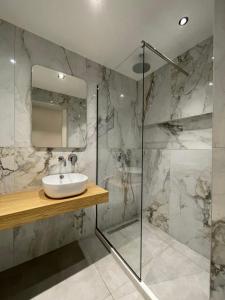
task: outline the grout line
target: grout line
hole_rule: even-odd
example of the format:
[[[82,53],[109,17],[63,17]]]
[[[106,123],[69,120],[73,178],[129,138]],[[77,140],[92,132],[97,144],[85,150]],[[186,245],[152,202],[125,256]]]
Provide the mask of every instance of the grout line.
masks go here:
[[[98,269],[96,265],[96,263],[94,263],[94,266],[101,279],[109,293],[109,295],[111,295],[113,299],[114,299],[114,298],[110,290],[109,289],[107,284],[105,280],[104,279],[104,278],[101,273]],[[121,284],[120,288],[122,286]]]

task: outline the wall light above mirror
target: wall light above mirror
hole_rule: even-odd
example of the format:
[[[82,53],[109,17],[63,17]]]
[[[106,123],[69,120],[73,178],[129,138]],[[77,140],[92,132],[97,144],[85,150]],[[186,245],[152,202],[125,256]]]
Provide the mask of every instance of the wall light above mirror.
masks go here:
[[[42,66],[36,65],[32,67],[32,90],[31,94],[32,104],[32,145],[36,147],[67,148],[83,148],[86,146],[87,116],[87,83],[82,79],[54,70]]]

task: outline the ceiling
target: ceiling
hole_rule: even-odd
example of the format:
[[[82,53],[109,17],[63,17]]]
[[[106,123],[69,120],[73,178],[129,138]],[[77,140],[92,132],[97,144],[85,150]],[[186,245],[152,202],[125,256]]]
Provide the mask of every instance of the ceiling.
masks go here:
[[[90,59],[113,69],[114,69],[140,45],[141,40],[145,40],[170,57],[173,58],[182,53],[199,42],[212,35],[213,7],[215,1],[209,0],[92,0],[21,0],[17,1],[13,0],[0,0],[0,17],[5,20],[32,32],[82,55]],[[187,16],[191,19],[186,26],[182,27],[177,24],[181,16]],[[132,72],[125,68],[122,72],[129,76],[133,76]]]

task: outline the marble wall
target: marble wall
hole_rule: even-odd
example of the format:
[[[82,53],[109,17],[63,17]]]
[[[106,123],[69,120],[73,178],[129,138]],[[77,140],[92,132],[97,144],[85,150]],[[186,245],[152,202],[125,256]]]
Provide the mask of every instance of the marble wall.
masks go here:
[[[212,214],[212,245],[211,268],[211,299],[216,300],[220,300],[225,299],[225,190],[224,186],[225,178],[225,137],[224,133],[225,129],[225,52],[225,4],[224,0],[215,0],[214,34],[214,54],[215,58],[214,67],[214,106],[213,129],[213,191]]]
[[[71,75],[84,79],[88,86],[87,109],[87,146],[82,149],[77,149],[78,160],[75,170],[88,175],[91,181],[95,181],[96,175],[96,84],[102,81],[104,68],[93,62],[64,48],[8,23],[0,19],[0,138],[0,194],[30,189],[40,185],[43,175],[59,172],[58,157],[63,154],[66,158],[72,149],[61,151],[54,149],[38,149],[31,146],[31,70],[33,65],[38,64]],[[30,259],[73,241],[93,233],[95,228],[95,207],[93,207],[26,225],[10,230],[0,231],[0,270],[8,268]],[[63,171],[74,171],[69,164]],[[15,64],[10,63],[11,58],[15,60]]]
[[[210,252],[211,208],[211,189],[212,121],[212,95],[213,87],[208,83],[212,81],[213,51],[213,43],[211,37],[181,55],[176,60],[190,75],[186,76],[167,64],[145,78],[145,109],[144,116],[145,120],[144,135],[144,171],[143,215],[150,223],[158,227],[194,250],[209,258]]]
[[[141,146],[141,132],[140,121],[138,112],[140,103],[137,100],[137,84],[135,80],[124,76],[114,71],[105,73],[104,80],[99,86],[98,95],[99,102],[98,109],[98,183],[109,190],[109,203],[102,205],[98,207],[98,227],[103,231],[113,226],[117,226],[122,224],[137,217],[140,213],[141,177],[141,159],[142,155]]]
[[[212,86],[208,84],[212,81],[213,53],[213,43],[212,38],[208,38],[175,59],[190,75],[186,76],[167,64],[145,78],[144,117],[144,148],[143,191],[143,215],[146,220],[201,254],[209,258],[210,254],[211,206],[212,105]],[[99,87],[99,110],[98,131],[99,153],[98,172],[99,184],[107,188],[110,192],[110,199],[109,203],[98,208],[98,225],[100,229],[105,230],[123,224],[140,216],[141,182],[141,169],[142,155],[141,151],[142,80],[136,81],[124,77],[120,79],[120,84],[115,85],[115,72],[105,73],[103,82]],[[120,94],[125,95],[121,100]]]

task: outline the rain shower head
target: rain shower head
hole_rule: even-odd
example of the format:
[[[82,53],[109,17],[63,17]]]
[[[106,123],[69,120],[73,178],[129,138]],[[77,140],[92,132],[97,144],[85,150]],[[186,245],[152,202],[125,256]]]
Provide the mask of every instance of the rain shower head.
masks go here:
[[[143,54],[140,54],[139,57],[140,62],[137,63],[133,65],[132,69],[134,73],[135,73],[139,74],[148,72],[150,69],[150,64],[146,62],[144,64],[143,61]]]

